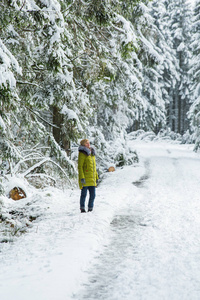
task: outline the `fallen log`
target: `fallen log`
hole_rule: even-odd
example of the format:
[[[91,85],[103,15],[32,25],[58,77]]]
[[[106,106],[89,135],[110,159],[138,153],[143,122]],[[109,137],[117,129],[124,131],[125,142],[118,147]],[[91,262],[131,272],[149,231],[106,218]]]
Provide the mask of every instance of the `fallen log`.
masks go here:
[[[115,169],[112,165],[110,168],[109,166],[108,172],[114,172],[115,170]]]
[[[26,194],[23,189],[22,189],[19,187],[14,187],[9,193],[9,198],[10,198],[16,201],[16,200],[20,200],[21,199],[26,198]]]

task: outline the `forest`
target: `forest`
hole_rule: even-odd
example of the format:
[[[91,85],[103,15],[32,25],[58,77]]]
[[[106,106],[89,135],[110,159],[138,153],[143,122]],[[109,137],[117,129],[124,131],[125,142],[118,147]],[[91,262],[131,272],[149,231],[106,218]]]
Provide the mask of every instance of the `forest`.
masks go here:
[[[101,172],[110,164],[117,166],[129,164],[138,159],[137,154],[126,149],[126,137],[129,132],[141,130],[158,134],[168,134],[174,139],[178,137],[184,143],[194,143],[194,151],[198,151],[200,142],[200,0],[192,7],[184,0],[52,0],[1,0],[0,5],[0,153],[1,176],[20,174],[36,186],[41,187],[41,177],[44,184],[55,184],[55,178],[62,178],[68,184],[77,176],[76,165],[77,156],[76,151],[79,140],[88,137],[98,150],[98,164]],[[2,185],[0,193],[4,193]]]

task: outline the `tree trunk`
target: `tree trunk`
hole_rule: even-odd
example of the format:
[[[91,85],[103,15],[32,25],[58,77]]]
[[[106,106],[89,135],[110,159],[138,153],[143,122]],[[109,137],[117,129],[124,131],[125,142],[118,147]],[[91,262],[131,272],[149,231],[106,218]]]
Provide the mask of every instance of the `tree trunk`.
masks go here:
[[[56,141],[60,146],[62,148],[65,150],[68,156],[70,155],[70,148],[71,144],[70,141],[62,131],[63,121],[63,115],[61,114],[60,113],[58,108],[57,107],[53,107],[53,122],[55,125],[59,127],[60,128],[53,128],[53,135]]]

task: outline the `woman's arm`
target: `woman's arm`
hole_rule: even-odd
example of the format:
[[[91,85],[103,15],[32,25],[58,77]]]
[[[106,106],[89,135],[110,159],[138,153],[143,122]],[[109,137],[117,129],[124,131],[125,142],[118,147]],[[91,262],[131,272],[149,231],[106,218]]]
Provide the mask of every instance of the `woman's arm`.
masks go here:
[[[78,167],[79,179],[81,179],[85,178],[84,172],[83,170],[83,166],[85,159],[86,155],[80,152],[79,151],[78,162]]]

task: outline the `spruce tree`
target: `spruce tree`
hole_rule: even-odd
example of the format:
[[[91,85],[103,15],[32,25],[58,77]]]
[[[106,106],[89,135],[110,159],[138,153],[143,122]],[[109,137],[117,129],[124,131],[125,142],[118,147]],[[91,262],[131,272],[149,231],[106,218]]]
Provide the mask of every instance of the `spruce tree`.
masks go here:
[[[16,62],[20,65],[22,72],[15,72],[15,90],[17,101],[14,102],[15,113],[9,105],[9,111],[2,117],[9,120],[9,143],[10,151],[4,151],[14,163],[21,159],[24,152],[32,149],[38,144],[42,150],[40,155],[50,155],[54,159],[59,159],[68,170],[70,172],[72,166],[69,161],[65,153],[61,151],[63,147],[63,139],[56,140],[53,133],[53,127],[63,132],[66,127],[63,120],[61,124],[52,124],[54,107],[61,111],[66,101],[67,95],[65,91],[67,85],[70,86],[69,90],[74,90],[70,68],[70,64],[64,53],[62,42],[66,37],[63,31],[64,24],[59,3],[51,1],[46,6],[42,1],[37,3],[30,1],[4,1],[1,12],[3,39],[6,47],[12,54]],[[70,132],[79,125],[76,112],[71,120],[65,110],[63,119],[69,119],[69,123],[78,123],[68,127],[68,134],[64,137],[68,140],[73,136],[72,140],[78,138]],[[5,112],[7,103],[3,98],[2,109]],[[48,119],[44,118],[48,111]],[[5,145],[6,136],[3,140]],[[77,94],[76,90],[73,94]]]
[[[132,21],[136,29],[138,37],[140,38],[140,49],[138,55],[142,65],[142,86],[141,97],[145,103],[145,109],[141,117],[139,125],[142,129],[156,131],[165,125],[165,104],[164,100],[162,96],[162,87],[161,76],[163,69],[163,52],[160,43],[163,38],[159,29],[156,23],[158,16],[153,15],[158,12],[157,2],[149,3],[148,1],[144,1],[139,3],[133,12]]]
[[[168,123],[173,131],[183,134],[188,128],[187,112],[189,108],[189,91],[190,77],[188,72],[189,70],[189,64],[190,54],[189,47],[190,43],[191,17],[191,12],[186,0],[173,1],[169,0],[164,2],[166,9],[166,13],[164,27],[164,33],[167,40],[171,45],[173,57],[175,58],[174,62],[174,66],[176,67],[172,81],[170,95],[170,102],[168,106]]]
[[[22,71],[17,60],[7,46],[6,43],[7,42],[6,31],[8,28],[12,28],[12,20],[14,17],[14,12],[9,10],[5,3],[3,1],[0,5],[0,23],[1,28],[0,51],[0,147],[1,151],[0,154],[0,158],[3,162],[15,157],[19,158],[20,154],[14,146],[15,135],[11,128],[11,120],[14,119],[19,112],[20,100],[17,93],[16,86],[16,76],[22,74]],[[11,38],[8,42],[12,43]],[[1,170],[4,168],[1,166]]]
[[[190,86],[191,98],[191,106],[189,111],[189,115],[191,122],[191,129],[193,133],[193,137],[195,142],[195,148],[196,152],[199,149],[200,145],[200,46],[199,42],[200,38],[200,1],[198,0],[196,3],[194,11],[193,23],[192,32],[192,44],[191,42],[192,57],[190,62],[191,88]]]

